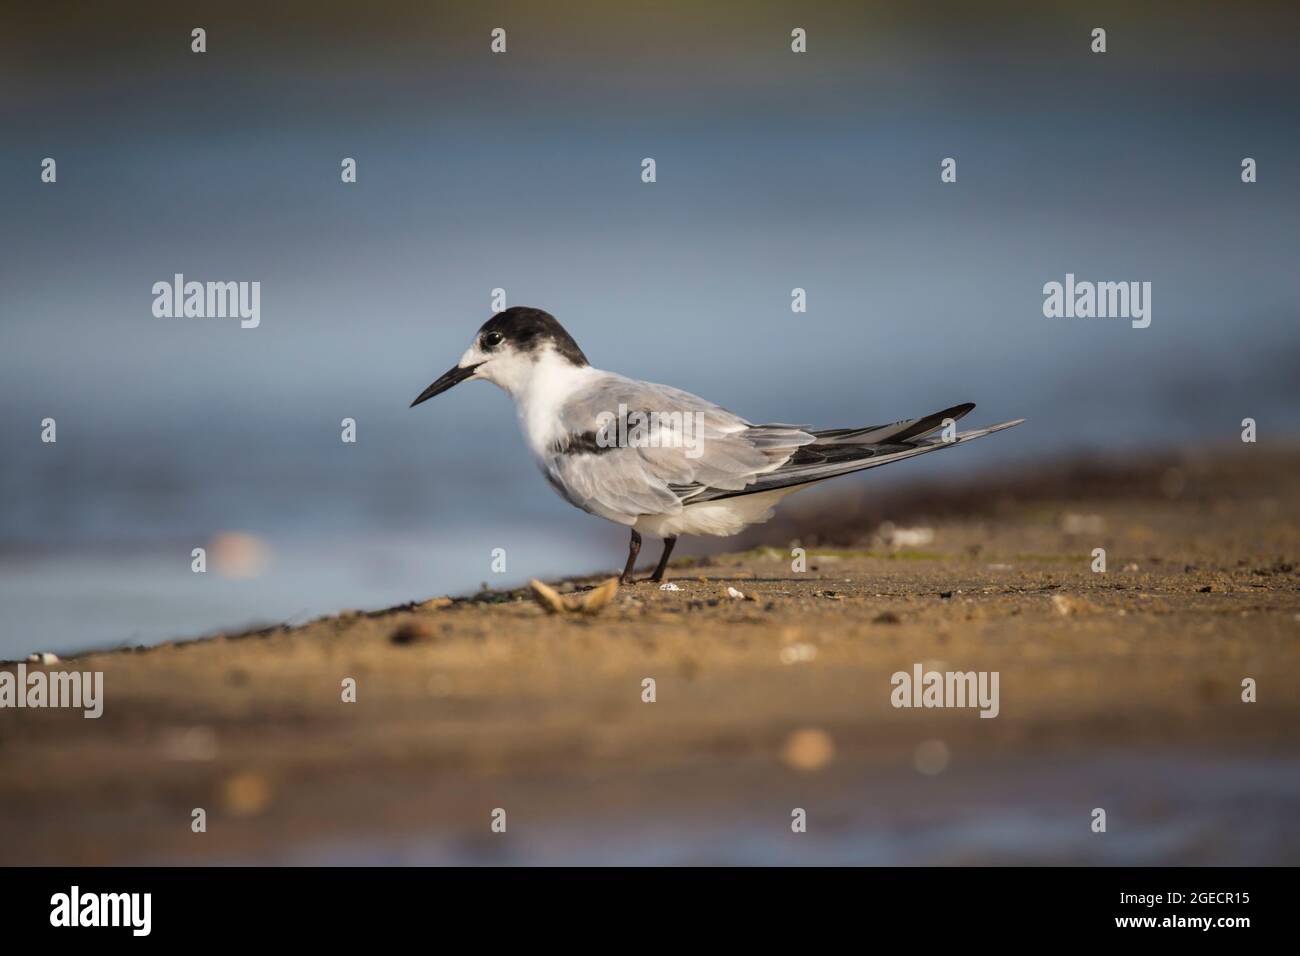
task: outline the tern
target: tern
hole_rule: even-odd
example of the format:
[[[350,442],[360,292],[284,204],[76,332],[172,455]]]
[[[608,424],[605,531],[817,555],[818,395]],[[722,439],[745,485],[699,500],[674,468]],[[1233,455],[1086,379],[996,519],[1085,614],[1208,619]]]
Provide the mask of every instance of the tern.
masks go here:
[[[484,323],[458,363],[420,393],[411,408],[467,380],[482,379],[498,385],[514,400],[524,438],[544,476],[563,498],[579,509],[631,528],[629,551],[620,582],[631,578],[644,533],[664,538],[664,549],[650,581],[661,581],[679,535],[729,536],[769,519],[782,498],[821,481],[964,443],[1022,423],[1023,418],[958,434],[953,423],[976,407],[968,402],[928,415],[889,424],[819,430],[788,424],[757,425],[705,399],[673,387],[637,380],[593,367],[572,337],[551,314],[537,308],[511,307]]]

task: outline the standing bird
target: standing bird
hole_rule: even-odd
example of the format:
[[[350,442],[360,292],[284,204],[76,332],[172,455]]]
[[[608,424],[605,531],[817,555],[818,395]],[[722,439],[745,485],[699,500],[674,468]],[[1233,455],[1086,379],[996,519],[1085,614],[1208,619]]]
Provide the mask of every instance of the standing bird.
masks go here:
[[[514,400],[524,436],[543,474],[562,497],[578,508],[631,528],[629,551],[620,582],[630,579],[645,533],[664,537],[664,550],[650,580],[660,582],[679,534],[729,536],[772,517],[774,506],[787,495],[824,480],[955,445],[1019,424],[1023,419],[942,437],[930,437],[975,407],[967,402],[923,417],[889,424],[815,431],[788,424],[756,425],[702,398],[674,388],[633,379],[592,367],[574,340],[553,316],[539,309],[513,306],[485,322],[459,363],[436,380],[411,403],[411,408],[466,380],[485,379],[499,386]]]

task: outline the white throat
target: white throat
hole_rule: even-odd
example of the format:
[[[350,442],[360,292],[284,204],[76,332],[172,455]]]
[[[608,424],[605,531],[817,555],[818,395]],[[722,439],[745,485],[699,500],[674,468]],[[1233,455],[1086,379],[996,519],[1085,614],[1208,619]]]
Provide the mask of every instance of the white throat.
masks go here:
[[[576,366],[549,347],[535,357],[519,357],[511,362],[493,363],[489,379],[506,391],[514,401],[524,435],[535,456],[542,457],[558,437],[562,429],[559,412],[562,405],[574,393],[603,373],[589,366]]]

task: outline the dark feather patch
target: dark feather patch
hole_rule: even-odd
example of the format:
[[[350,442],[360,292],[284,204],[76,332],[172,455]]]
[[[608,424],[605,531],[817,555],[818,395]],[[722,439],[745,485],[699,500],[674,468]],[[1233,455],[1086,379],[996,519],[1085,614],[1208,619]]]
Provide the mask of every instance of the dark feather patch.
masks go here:
[[[601,444],[595,430],[580,434],[574,433],[556,441],[552,446],[553,451],[560,454],[576,455],[581,454],[601,454],[614,450],[619,446],[612,443]]]

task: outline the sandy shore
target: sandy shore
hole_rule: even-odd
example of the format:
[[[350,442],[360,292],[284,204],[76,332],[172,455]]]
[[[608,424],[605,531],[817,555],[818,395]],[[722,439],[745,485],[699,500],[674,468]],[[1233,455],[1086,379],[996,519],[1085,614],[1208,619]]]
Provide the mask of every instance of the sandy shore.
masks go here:
[[[0,863],[237,862],[1300,862],[1300,539],[1300,455],[1244,450],[1217,459],[1172,459],[1155,468],[1099,471],[1086,481],[1023,487],[990,481],[984,510],[900,505],[909,527],[931,530],[900,545],[876,534],[855,490],[835,508],[817,499],[816,536],[850,546],[809,545],[805,572],[792,571],[789,517],[758,536],[783,545],[674,565],[671,591],[646,583],[624,587],[600,616],[550,616],[521,590],[327,618],[304,625],[82,657],[43,668],[103,671],[106,692],[102,719],[67,710],[0,710]],[[891,674],[924,669],[999,672],[999,716],[981,720],[974,709],[907,709],[891,706]],[[1095,807],[1107,809],[1107,833],[1090,832]],[[807,811],[807,834],[790,831],[795,808]],[[1257,703],[1242,702],[1242,679],[1257,681]],[[1106,573],[1091,570],[1096,547],[1106,548]],[[506,833],[491,831],[494,809],[506,811]],[[194,809],[206,811],[207,832],[192,832]],[[344,679],[356,680],[356,702],[342,700]],[[655,680],[655,702],[643,702],[644,679]]]

